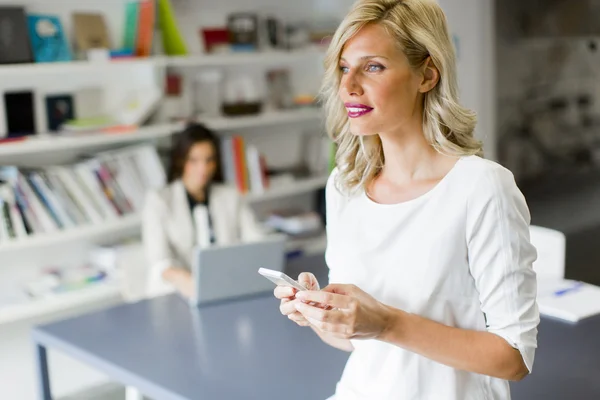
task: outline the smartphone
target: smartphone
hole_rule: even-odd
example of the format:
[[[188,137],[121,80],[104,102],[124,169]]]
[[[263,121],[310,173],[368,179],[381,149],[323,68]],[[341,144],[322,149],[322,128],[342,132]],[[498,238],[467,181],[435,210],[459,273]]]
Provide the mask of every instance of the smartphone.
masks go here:
[[[264,268],[260,268],[258,271],[259,274],[270,280],[277,285],[282,286],[291,287],[296,289],[300,291],[308,290],[298,282],[294,280],[284,273],[279,271],[272,270]]]
[[[270,280],[277,285],[295,288],[299,291],[306,291],[307,289],[298,282],[294,280],[284,273],[279,271],[276,271],[264,268],[259,268],[258,273]],[[308,302],[307,304],[327,310],[331,310],[332,308],[326,305],[314,302]]]

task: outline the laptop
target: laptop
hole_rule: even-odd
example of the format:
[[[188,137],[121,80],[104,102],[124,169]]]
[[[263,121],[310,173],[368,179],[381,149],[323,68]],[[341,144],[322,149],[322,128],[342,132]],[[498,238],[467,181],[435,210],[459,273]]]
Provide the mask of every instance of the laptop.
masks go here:
[[[265,292],[271,292],[275,289],[273,283],[258,274],[257,270],[261,267],[283,272],[286,256],[286,240],[284,236],[275,235],[259,241],[222,246],[213,246],[205,248],[196,248],[192,266],[192,272],[196,289],[196,297],[190,301],[192,305],[197,305],[242,297]]]

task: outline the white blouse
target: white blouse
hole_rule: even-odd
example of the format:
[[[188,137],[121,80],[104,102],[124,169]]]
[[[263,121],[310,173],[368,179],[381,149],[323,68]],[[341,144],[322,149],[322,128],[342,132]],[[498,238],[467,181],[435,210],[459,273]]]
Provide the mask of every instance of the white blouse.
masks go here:
[[[490,332],[499,335],[520,352],[527,367],[531,371],[534,357],[539,316],[536,300],[536,280],[532,265],[536,258],[536,251],[529,239],[530,215],[524,198],[518,188],[510,171],[495,163],[476,156],[462,157],[449,173],[430,191],[414,200],[392,205],[378,204],[369,199],[364,192],[351,196],[344,196],[335,185],[336,170],[332,174],[327,185],[327,229],[328,243],[326,258],[330,271],[330,283],[353,283],[383,303],[453,327]],[[336,390],[335,400],[373,399],[424,400],[510,400],[509,383],[504,380],[454,369],[393,345],[374,340],[352,340],[354,348]]]

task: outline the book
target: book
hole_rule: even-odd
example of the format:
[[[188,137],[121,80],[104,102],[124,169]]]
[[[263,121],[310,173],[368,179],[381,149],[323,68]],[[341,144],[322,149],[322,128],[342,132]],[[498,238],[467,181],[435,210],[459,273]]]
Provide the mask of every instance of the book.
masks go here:
[[[8,212],[10,221],[10,225],[13,231],[13,237],[18,238],[22,238],[27,236],[27,233],[24,221],[20,211],[17,205],[15,197],[14,192],[9,183],[0,185],[0,197],[5,204]]]
[[[125,26],[122,47],[127,50],[132,51],[136,50],[137,34],[139,14],[139,1],[135,0],[128,0],[125,6]]]
[[[166,55],[173,56],[180,56],[188,54],[187,47],[184,39],[180,32],[170,0],[158,0],[158,10],[160,25],[162,36],[162,43]]]
[[[232,138],[228,137],[221,140],[221,144],[220,148],[221,154],[221,161],[223,173],[223,177],[226,183],[230,185],[236,185],[235,172],[235,166],[233,162],[233,151]]]
[[[104,217],[107,218],[113,219],[117,218],[119,214],[118,211],[106,195],[102,186],[89,161],[84,161],[74,166],[74,171],[88,194],[100,208]]]
[[[115,120],[124,125],[140,126],[147,120],[158,107],[162,98],[162,94],[160,89],[155,85],[150,86],[133,91],[128,94],[125,99],[114,112],[114,116]]]
[[[52,132],[59,131],[62,125],[66,122],[75,118],[74,103],[73,96],[69,94],[60,94],[56,95],[47,95],[45,99],[48,127],[48,131]]]
[[[9,207],[7,201],[2,197],[0,197],[0,241],[6,241],[11,240],[16,238],[15,231],[13,227],[10,215]]]
[[[107,168],[121,193],[119,195],[124,199],[120,201],[123,201],[127,203],[129,211],[141,210],[143,203],[143,188],[137,188],[135,183],[129,173],[128,169],[122,162],[121,157],[109,153],[101,156],[100,159],[101,163]]]
[[[69,218],[73,221],[75,225],[83,225],[89,222],[89,221],[79,206],[68,192],[66,188],[55,172],[48,169],[46,169],[41,175],[50,189],[58,199],[62,205]]]
[[[570,280],[545,278],[538,280],[538,295],[537,300],[540,313],[543,315],[573,323],[595,315],[600,314],[600,287],[582,282]]]
[[[141,0],[139,4],[139,16],[137,29],[136,48],[136,55],[140,57],[147,57],[151,55],[155,21],[155,13],[156,13],[154,0]]]
[[[233,155],[233,161],[235,173],[236,183],[238,189],[240,193],[244,194],[248,192],[249,188],[249,183],[248,174],[245,151],[245,146],[243,137],[237,135],[232,137]]]
[[[87,218],[93,223],[101,223],[103,220],[103,215],[100,209],[100,207],[93,198],[89,196],[86,190],[76,177],[74,172],[71,168],[64,166],[56,166],[51,169],[61,181],[76,203],[85,214]]]
[[[34,96],[33,91],[19,91],[15,92],[4,92],[4,102],[6,121],[7,137],[11,138],[29,135],[36,133],[35,111]]]
[[[16,167],[12,166],[4,166],[0,168],[0,178],[9,184],[13,192],[16,205],[23,221],[28,234],[43,232],[44,230],[40,222],[34,212],[24,192],[23,192],[20,173]]]
[[[256,194],[260,194],[264,192],[266,188],[263,183],[263,177],[259,150],[254,146],[248,146],[246,150],[248,173],[250,181],[250,189],[252,193]]]
[[[28,63],[33,62],[33,57],[29,38],[27,20],[24,7],[0,6],[0,64],[5,64]]]
[[[58,62],[71,61],[72,58],[68,43],[64,34],[62,24],[58,16],[37,14],[32,14],[27,16],[29,35],[34,58],[36,62]]]
[[[75,226],[74,222],[71,220],[56,196],[50,189],[42,177],[41,172],[37,171],[33,171],[28,174],[29,182],[41,201],[57,224],[61,228],[69,228]]]
[[[50,214],[36,194],[29,182],[24,175],[19,170],[18,175],[18,184],[21,189],[23,194],[32,210],[36,218],[43,233],[51,233],[59,230],[59,226]]]
[[[100,48],[107,49],[111,49],[111,44],[108,29],[103,15],[96,13],[85,13],[77,12],[72,15],[76,48],[81,52],[84,53],[91,49],[96,49]]]

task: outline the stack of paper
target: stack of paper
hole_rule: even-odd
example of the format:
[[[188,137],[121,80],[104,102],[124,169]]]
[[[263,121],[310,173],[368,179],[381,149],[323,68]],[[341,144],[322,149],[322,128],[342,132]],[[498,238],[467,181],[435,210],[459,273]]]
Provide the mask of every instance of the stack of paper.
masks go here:
[[[600,313],[600,287],[585,283],[571,280],[565,280],[543,279],[538,282],[538,302],[540,313],[547,316],[564,320],[575,323],[580,320]]]

